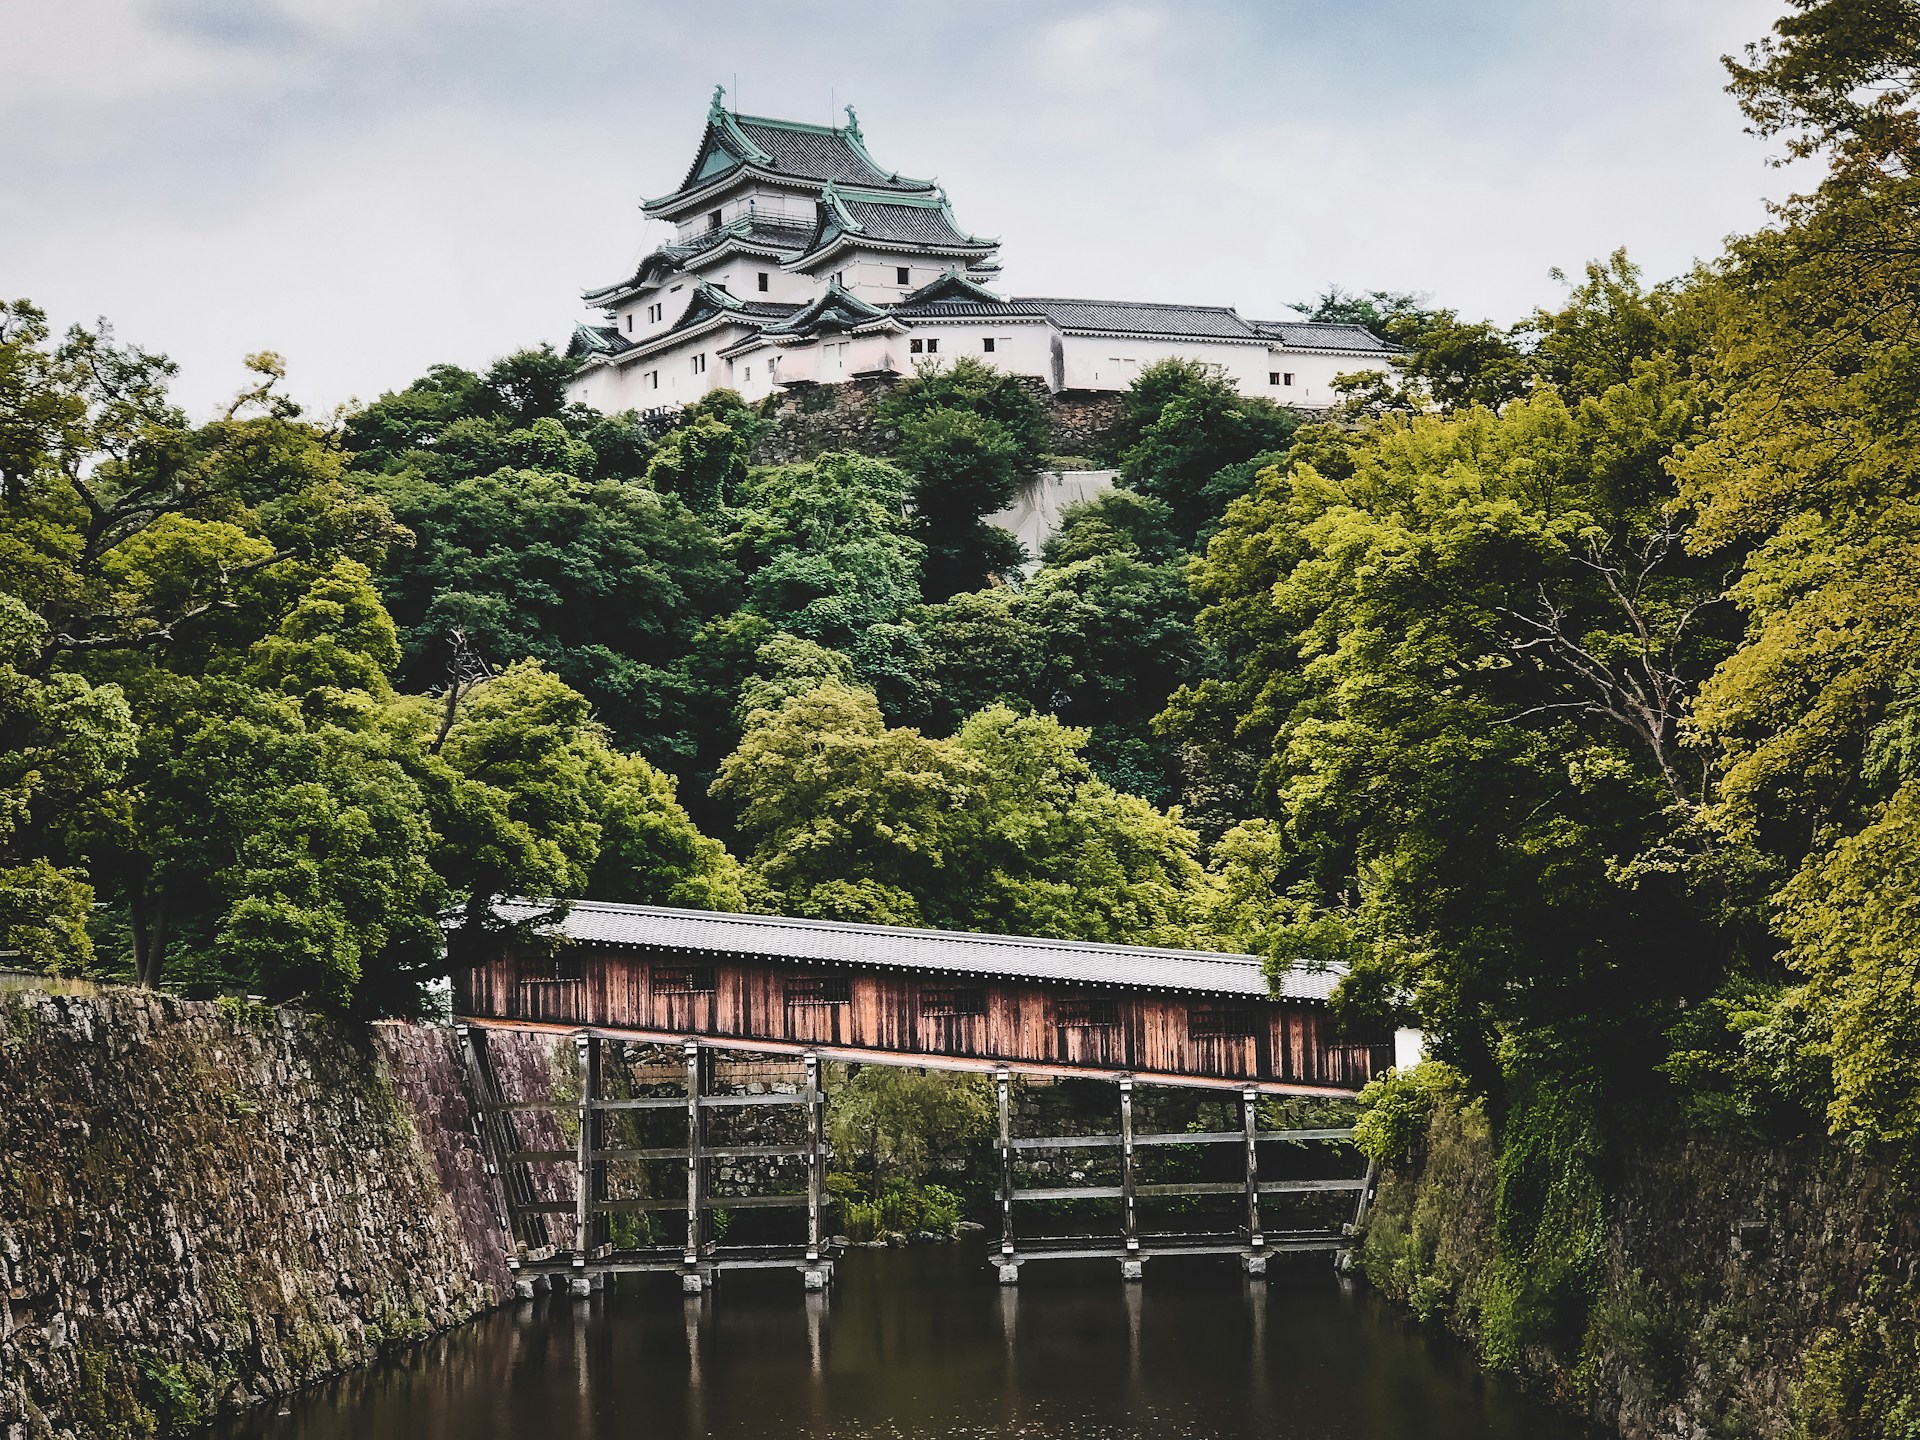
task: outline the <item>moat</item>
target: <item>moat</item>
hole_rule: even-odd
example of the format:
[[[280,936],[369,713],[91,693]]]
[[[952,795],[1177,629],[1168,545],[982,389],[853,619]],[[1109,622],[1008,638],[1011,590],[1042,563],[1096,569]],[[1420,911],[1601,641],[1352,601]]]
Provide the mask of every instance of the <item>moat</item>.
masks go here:
[[[1030,1268],[1017,1289],[996,1286],[976,1244],[846,1254],[830,1296],[804,1296],[794,1274],[730,1273],[716,1294],[683,1301],[671,1276],[630,1277],[587,1303],[553,1297],[504,1309],[373,1369],[295,1397],[281,1414],[259,1412],[223,1433],[231,1440],[585,1440],[589,1437],[1019,1437],[1082,1440],[1268,1437],[1331,1440],[1571,1440],[1581,1432],[1480,1375],[1465,1352],[1416,1329],[1361,1288],[1338,1281],[1323,1256],[1279,1270],[1265,1285],[1250,1285],[1226,1265],[1167,1260],[1140,1285],[1122,1285],[1109,1262]]]

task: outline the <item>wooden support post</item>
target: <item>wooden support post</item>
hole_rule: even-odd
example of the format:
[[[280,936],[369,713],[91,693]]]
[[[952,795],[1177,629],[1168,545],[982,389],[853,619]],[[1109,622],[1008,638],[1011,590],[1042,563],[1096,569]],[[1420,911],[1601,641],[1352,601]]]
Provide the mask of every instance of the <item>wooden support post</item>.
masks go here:
[[[687,1145],[687,1199],[688,1227],[684,1260],[691,1275],[697,1280],[703,1240],[703,1118],[700,1104],[702,1092],[702,1054],[698,1042],[690,1040],[685,1043],[688,1128]]]
[[[808,1115],[809,1135],[807,1193],[807,1260],[810,1267],[817,1266],[821,1258],[822,1242],[822,1206],[826,1163],[823,1070],[818,1054],[810,1053],[805,1056],[805,1082],[808,1095]]]
[[[1136,1186],[1133,1111],[1133,1082],[1131,1076],[1120,1079],[1120,1101],[1123,1226],[1126,1256],[1122,1261],[1123,1278],[1140,1279],[1139,1242],[1136,1203]]]
[[[591,1288],[585,1267],[593,1246],[595,1145],[594,1128],[597,1114],[592,1106],[599,1097],[599,1071],[600,1051],[597,1037],[583,1034],[574,1037],[581,1081],[578,1109],[579,1126],[576,1144],[576,1178],[575,1215],[571,1291],[577,1298],[586,1298]]]
[[[1351,1229],[1356,1231],[1364,1224],[1371,1205],[1377,1180],[1377,1161],[1369,1159],[1363,1183],[1360,1189],[1354,1218],[1351,1224]]]
[[[1014,1154],[1011,1131],[1010,1072],[1004,1068],[996,1071],[996,1090],[998,1110],[1001,1169],[1000,1198],[1002,1229],[999,1267],[999,1279],[1002,1284],[1017,1283],[1018,1269],[1014,1253]]]
[[[598,1036],[580,1035],[575,1040],[581,1075],[577,1153],[578,1180],[575,1249],[584,1256],[595,1247],[594,1228],[597,1217],[593,1202],[603,1198],[602,1162],[598,1154],[604,1147],[600,1131],[604,1123],[602,1114],[594,1107],[603,1096],[602,1069],[602,1043]]]
[[[1258,1091],[1248,1086],[1242,1093],[1245,1146],[1245,1196],[1247,1208],[1247,1224],[1250,1252],[1246,1258],[1245,1269],[1249,1275],[1263,1275],[1267,1267],[1260,1213],[1258,1167]]]
[[[512,1264],[524,1257],[528,1246],[524,1227],[509,1190],[502,1149],[495,1131],[499,1113],[489,1108],[500,1101],[484,1056],[479,1048],[482,1041],[464,1024],[454,1028],[462,1055],[467,1094],[490,1183],[489,1190]],[[516,1279],[516,1293],[526,1283]],[[530,1284],[525,1298],[531,1298]]]

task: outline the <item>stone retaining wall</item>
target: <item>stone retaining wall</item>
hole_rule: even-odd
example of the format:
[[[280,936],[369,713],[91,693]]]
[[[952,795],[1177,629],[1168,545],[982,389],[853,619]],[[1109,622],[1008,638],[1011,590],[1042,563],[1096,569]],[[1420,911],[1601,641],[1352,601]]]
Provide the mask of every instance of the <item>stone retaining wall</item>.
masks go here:
[[[158,1434],[274,1397],[475,1315],[509,1294],[503,1244],[450,1029],[387,1025],[352,1033],[316,1016],[229,1001],[198,1003],[126,990],[72,997],[28,991],[0,996],[0,1434],[6,1440]]]

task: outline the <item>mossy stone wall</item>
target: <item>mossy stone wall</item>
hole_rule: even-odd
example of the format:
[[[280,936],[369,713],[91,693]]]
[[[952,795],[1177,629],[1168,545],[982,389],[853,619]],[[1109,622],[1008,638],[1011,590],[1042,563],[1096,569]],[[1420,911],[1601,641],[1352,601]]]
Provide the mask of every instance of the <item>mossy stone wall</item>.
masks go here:
[[[1606,1182],[1606,1242],[1602,1276],[1573,1340],[1515,1322],[1513,1299],[1526,1281],[1499,1252],[1494,1219],[1496,1155],[1484,1118],[1442,1106],[1415,1161],[1385,1172],[1357,1259],[1368,1279],[1426,1320],[1445,1324],[1558,1400],[1626,1440],[1920,1436],[1920,1202],[1891,1168],[1825,1140],[1773,1141],[1750,1135],[1696,1133],[1660,1139],[1617,1157]]]
[[[128,990],[67,997],[27,991],[0,996],[0,1437],[134,1437],[172,1432],[281,1394],[471,1317],[510,1294],[499,1227],[472,1128],[451,1030],[387,1025],[352,1033],[316,1016],[229,1001],[197,1003]]]

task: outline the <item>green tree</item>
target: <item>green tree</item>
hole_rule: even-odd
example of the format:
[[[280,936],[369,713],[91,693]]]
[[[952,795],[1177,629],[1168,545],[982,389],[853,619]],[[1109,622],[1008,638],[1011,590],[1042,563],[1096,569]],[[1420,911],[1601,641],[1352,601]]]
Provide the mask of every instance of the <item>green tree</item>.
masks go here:
[[[1717,802],[1708,816],[1722,840],[1773,885],[1778,929],[1805,988],[1789,992],[1760,1030],[1790,1028],[1797,1014],[1809,1015],[1833,1069],[1829,1121],[1836,1130],[1906,1142],[1920,1132],[1920,1081],[1911,1058],[1920,1042],[1912,937],[1920,906],[1920,872],[1912,839],[1920,783],[1914,704],[1920,685],[1920,471],[1912,460],[1920,429],[1914,386],[1920,272],[1911,239],[1920,220],[1915,119],[1917,21],[1910,6],[1802,3],[1734,73],[1734,88],[1758,130],[1787,135],[1795,153],[1830,156],[1833,170],[1817,190],[1780,208],[1777,226],[1735,244],[1717,292],[1716,375],[1724,399],[1708,437],[1679,462],[1683,496],[1699,513],[1690,543],[1699,551],[1740,567],[1733,594],[1747,620],[1744,642],[1703,687],[1691,718],[1719,761]]]
[[[0,593],[0,942],[32,968],[56,970],[86,969],[95,956],[88,926],[94,893],[83,858],[87,837],[122,824],[124,800],[117,786],[135,752],[137,733],[129,710],[117,686],[91,686],[76,674],[32,675],[18,667],[38,660],[46,641],[46,623],[14,597]]]
[[[401,684],[422,690],[442,683],[456,636],[496,665],[534,658],[587,697],[621,745],[644,749],[661,763],[673,763],[693,753],[694,701],[678,670],[703,625],[732,609],[740,597],[738,575],[719,538],[678,501],[627,483],[534,470],[502,470],[440,484],[412,475],[380,481],[415,544],[394,552],[380,579],[381,591],[401,629]]]
[[[646,473],[647,483],[659,493],[674,495],[699,515],[713,517],[736,499],[747,477],[747,443],[741,435],[718,419],[703,415],[671,431],[654,453]]]
[[[1294,415],[1271,402],[1240,396],[1232,382],[1196,362],[1168,360],[1146,368],[1134,384],[1125,405],[1121,431],[1138,433],[1120,457],[1121,484],[1166,505],[1183,548],[1192,548],[1213,526],[1250,476],[1236,470],[1218,485],[1215,478],[1256,456],[1284,450],[1298,422]]]
[[[1010,506],[1027,474],[1020,444],[1006,425],[966,410],[934,406],[908,415],[900,424],[899,461],[915,477],[911,493],[914,516],[913,532],[923,545],[922,590],[927,599],[937,601],[1004,575],[1025,560],[1025,552],[1013,535],[985,523],[984,517]]]
[[[1035,470],[1049,445],[1050,426],[1045,409],[1026,381],[971,357],[962,357],[945,366],[930,361],[917,366],[913,375],[893,388],[881,401],[877,414],[884,423],[904,429],[907,424],[936,410],[959,411],[992,423],[1014,444],[1018,470]]]

